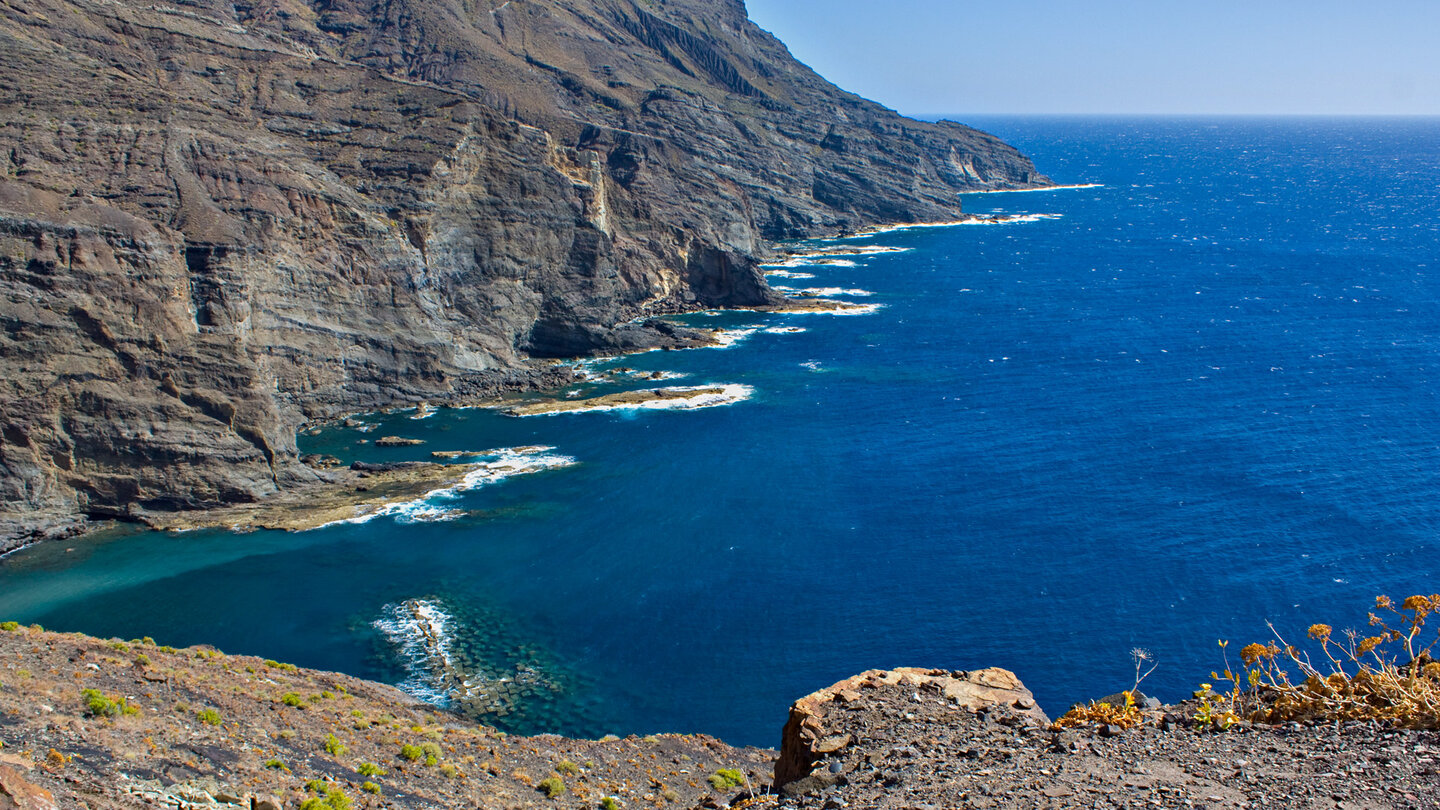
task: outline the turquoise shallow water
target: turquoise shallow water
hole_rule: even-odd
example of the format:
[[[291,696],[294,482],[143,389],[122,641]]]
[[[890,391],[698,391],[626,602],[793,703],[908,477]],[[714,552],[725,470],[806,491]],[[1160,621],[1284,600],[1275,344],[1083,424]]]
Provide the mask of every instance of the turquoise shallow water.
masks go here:
[[[864,316],[722,314],[689,316],[688,322],[745,331],[732,348],[633,355],[609,366],[684,374],[669,385],[746,384],[749,400],[707,410],[588,413],[516,419],[481,409],[372,417],[375,433],[338,428],[304,440],[305,449],[366,461],[428,457],[429,451],[546,445],[575,464],[508,479],[435,504],[461,513],[445,523],[386,518],[299,534],[135,534],[36,548],[0,561],[0,615],[67,630],[199,644],[388,680],[442,700],[459,688],[428,675],[436,651],[413,643],[420,619],[443,631],[447,654],[506,714],[487,718],[513,730],[583,734],[706,731],[735,742],[775,745],[790,700],[867,667],[1002,665],[1016,670],[1048,709],[1129,686],[1131,647],[1149,647],[1160,666],[1146,685],[1166,700],[1182,697],[1220,663],[1216,639],[1261,640],[1267,618],[1283,628],[1361,620],[1373,595],[1438,591],[1440,359],[1440,125],[1435,120],[1065,119],[979,120],[1029,153],[1056,180],[1099,188],[966,197],[969,211],[1058,216],[1018,224],[900,231],[842,244],[906,249],[853,258],[853,264],[787,268],[814,279],[775,278],[777,285],[865,290],[880,310]],[[426,439],[424,447],[382,450],[358,442],[390,433]]]

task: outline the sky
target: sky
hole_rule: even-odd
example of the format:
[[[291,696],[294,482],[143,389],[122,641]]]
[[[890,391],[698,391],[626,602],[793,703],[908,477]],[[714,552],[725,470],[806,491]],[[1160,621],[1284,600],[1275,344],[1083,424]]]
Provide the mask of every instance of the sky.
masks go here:
[[[908,114],[1199,114],[1440,115],[1440,0],[1206,0],[1186,2],[1167,0],[897,0],[881,3],[852,0],[745,0],[752,19],[786,43],[796,57],[839,86]]]

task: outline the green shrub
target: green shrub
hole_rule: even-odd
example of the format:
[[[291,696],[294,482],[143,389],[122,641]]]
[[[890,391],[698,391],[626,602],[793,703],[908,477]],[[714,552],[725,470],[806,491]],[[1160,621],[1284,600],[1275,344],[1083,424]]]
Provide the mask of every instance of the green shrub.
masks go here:
[[[96,689],[84,689],[81,694],[86,703],[87,708],[91,716],[111,718],[122,715],[131,715],[138,714],[138,709],[128,705],[125,698],[111,699]]]
[[[423,755],[422,750],[417,746],[406,744],[401,746],[399,757],[408,761],[415,761],[420,759]]]
[[[196,714],[197,719],[208,725],[217,726],[222,723],[222,719],[220,713],[213,709],[205,709]]]
[[[362,791],[376,795],[380,795],[382,791],[381,787],[376,783],[369,781],[364,781],[360,787]]]
[[[297,693],[291,692],[287,692],[282,696],[281,701],[284,705],[299,708],[303,708],[304,704],[303,700]]]
[[[263,662],[265,666],[287,672],[295,672],[298,668],[292,664],[279,662],[272,659],[267,659]]]
[[[20,626],[17,621],[7,621],[0,624],[0,631],[9,632],[17,632]]]
[[[284,762],[275,758],[273,758],[266,761],[263,765],[264,768],[274,770],[282,770],[288,773],[290,769]]]
[[[310,797],[301,804],[299,810],[350,810],[352,806],[351,800],[342,792],[335,790],[325,797]]]
[[[578,766],[573,762],[567,759],[560,762],[555,766],[555,770],[559,773],[566,776],[574,776],[578,774],[580,770]]]
[[[135,664],[142,666],[149,666],[151,662],[148,656],[144,654],[138,654],[135,659]]]
[[[328,734],[326,738],[324,748],[327,754],[337,757],[345,755],[349,750],[334,734]]]
[[[551,776],[541,781],[537,786],[540,791],[550,798],[554,798],[566,792],[566,786],[563,780],[557,776]]]
[[[610,796],[606,796],[601,800],[600,805],[601,810],[619,810],[621,806],[618,800],[614,797]]]
[[[363,776],[370,777],[385,776],[387,772],[374,763],[364,762],[359,765],[356,769],[357,773]]]
[[[349,810],[352,806],[351,800],[338,786],[334,787],[321,780],[312,780],[305,785],[307,790],[320,795],[306,799],[300,806],[300,810]]]
[[[717,790],[726,790],[744,785],[746,781],[744,774],[736,769],[719,769],[715,774],[709,777],[707,781]]]

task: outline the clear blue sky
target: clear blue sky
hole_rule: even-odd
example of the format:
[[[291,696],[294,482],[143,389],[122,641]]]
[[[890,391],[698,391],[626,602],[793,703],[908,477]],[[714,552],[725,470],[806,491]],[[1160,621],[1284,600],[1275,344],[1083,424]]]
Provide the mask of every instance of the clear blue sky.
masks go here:
[[[893,0],[883,3],[848,0],[746,0],[752,19],[787,43],[798,58],[840,86],[907,113],[1400,114],[1440,115],[1440,0],[986,0]]]

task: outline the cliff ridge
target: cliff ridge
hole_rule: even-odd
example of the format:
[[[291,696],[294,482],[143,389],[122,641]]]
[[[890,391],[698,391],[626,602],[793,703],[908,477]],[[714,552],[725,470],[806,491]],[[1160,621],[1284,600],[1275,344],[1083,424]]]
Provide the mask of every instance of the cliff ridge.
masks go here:
[[[0,264],[0,552],[29,537],[75,529],[85,520],[252,501],[328,478],[296,458],[297,427],[344,413],[429,401],[472,400],[512,389],[553,387],[567,377],[533,361],[673,345],[676,330],[654,328],[648,317],[698,308],[776,304],[756,265],[774,239],[835,234],[879,223],[956,219],[961,190],[1045,185],[1027,158],[990,136],[956,124],[917,122],[834,87],[797,62],[733,0],[390,0],[185,0],[159,5],[121,0],[37,0],[0,6]]]

